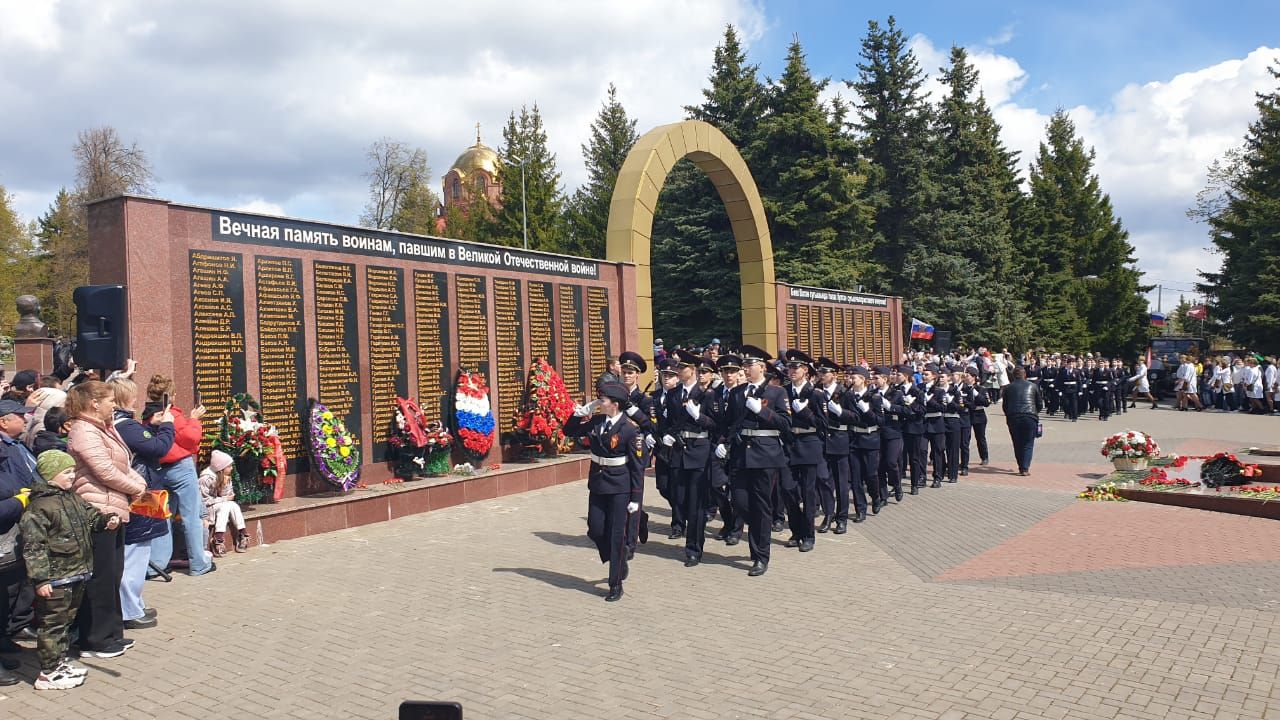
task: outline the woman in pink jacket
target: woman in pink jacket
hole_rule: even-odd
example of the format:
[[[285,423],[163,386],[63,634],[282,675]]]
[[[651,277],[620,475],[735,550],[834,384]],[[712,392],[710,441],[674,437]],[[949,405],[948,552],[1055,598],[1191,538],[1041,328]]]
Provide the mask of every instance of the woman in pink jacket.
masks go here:
[[[99,381],[87,381],[68,391],[66,412],[72,418],[68,441],[68,451],[76,461],[74,491],[102,513],[120,516],[121,524],[129,522],[131,501],[145,490],[147,482],[131,468],[131,452],[113,426],[114,392],[107,384]],[[81,655],[87,657],[108,658],[122,655],[133,643],[123,638],[123,621],[119,590],[124,564],[124,528],[119,528],[92,533],[92,577],[85,583],[85,595],[77,619]]]

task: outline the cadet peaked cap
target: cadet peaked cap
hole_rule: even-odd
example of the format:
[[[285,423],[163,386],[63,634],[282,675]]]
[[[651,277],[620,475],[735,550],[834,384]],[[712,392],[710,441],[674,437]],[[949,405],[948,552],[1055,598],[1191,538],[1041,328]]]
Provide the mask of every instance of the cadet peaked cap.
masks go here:
[[[602,383],[599,390],[600,394],[617,402],[624,402],[628,400],[630,395],[629,391],[621,383],[613,382]]]
[[[820,372],[837,372],[839,369],[839,365],[829,358],[824,356],[823,356],[818,359],[814,365],[815,369]]]
[[[700,364],[700,357],[685,349],[679,348],[674,351],[677,366],[686,366],[695,367]]]
[[[626,368],[630,367],[637,372],[644,373],[647,369],[647,364],[641,355],[632,351],[625,351],[619,355],[619,360],[622,367]]]
[[[936,374],[940,373],[940,370],[937,364],[933,363],[927,363],[922,370],[932,372]]]
[[[738,349],[743,363],[752,362],[769,362],[774,358],[766,351],[755,346],[749,345],[745,345]]]
[[[717,367],[720,371],[729,370],[737,370],[741,369],[742,361],[737,355],[732,354],[728,354],[720,357],[717,361]]]

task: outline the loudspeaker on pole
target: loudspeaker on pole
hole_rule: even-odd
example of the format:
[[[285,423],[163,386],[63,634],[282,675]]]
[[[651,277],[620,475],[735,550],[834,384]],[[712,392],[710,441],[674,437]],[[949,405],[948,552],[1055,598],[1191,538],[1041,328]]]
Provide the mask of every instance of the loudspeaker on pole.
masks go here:
[[[129,354],[128,335],[127,288],[123,285],[95,285],[77,287],[72,294],[77,309],[76,332],[76,344],[73,356],[78,366],[84,369],[113,370],[125,367]]]

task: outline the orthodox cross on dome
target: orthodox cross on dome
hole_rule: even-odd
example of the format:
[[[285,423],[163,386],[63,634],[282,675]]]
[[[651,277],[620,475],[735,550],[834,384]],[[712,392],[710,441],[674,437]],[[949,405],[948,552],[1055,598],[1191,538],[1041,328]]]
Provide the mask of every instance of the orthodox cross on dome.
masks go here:
[[[475,126],[476,128],[476,141],[477,145],[481,144],[480,129],[481,125],[478,121]]]

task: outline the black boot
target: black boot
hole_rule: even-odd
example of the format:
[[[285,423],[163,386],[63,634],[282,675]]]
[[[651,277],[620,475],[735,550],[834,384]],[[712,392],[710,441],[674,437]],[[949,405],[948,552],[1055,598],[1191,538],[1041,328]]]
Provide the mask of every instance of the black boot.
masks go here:
[[[933,488],[940,488],[941,486],[941,481],[938,479],[934,479],[929,487]]]
[[[863,523],[866,519],[866,515],[865,511],[857,511],[853,520],[854,523]]]
[[[911,486],[909,493],[911,495],[919,495],[919,486],[916,484],[914,482]]]
[[[623,590],[621,585],[616,586],[611,586],[609,592],[605,598],[605,602],[615,602],[621,599],[623,595]]]
[[[828,516],[824,516],[822,522],[816,527],[816,532],[821,533],[825,533],[829,531],[831,521]]]
[[[847,528],[846,521],[842,520],[837,520],[835,529],[833,531],[834,534],[839,535],[845,534],[847,532]]]
[[[901,502],[903,498],[903,492],[900,484],[894,488],[895,501]]]

